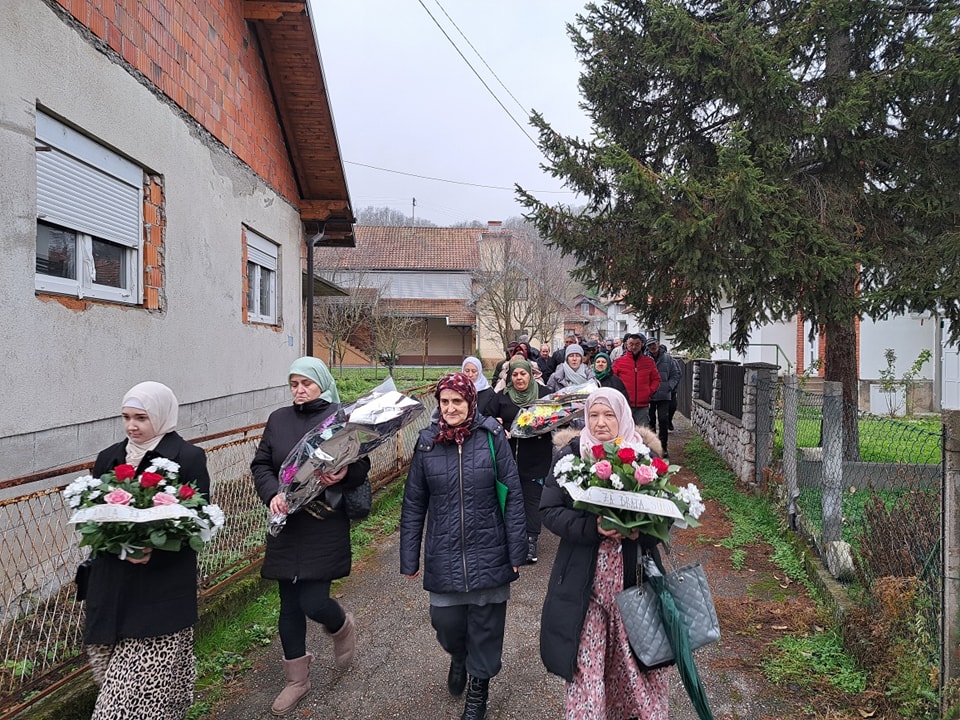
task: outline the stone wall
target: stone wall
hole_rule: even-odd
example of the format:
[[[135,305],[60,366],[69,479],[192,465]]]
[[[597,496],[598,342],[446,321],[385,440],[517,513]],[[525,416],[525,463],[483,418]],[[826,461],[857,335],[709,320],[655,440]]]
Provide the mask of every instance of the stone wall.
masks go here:
[[[741,419],[716,409],[720,388],[721,373],[715,372],[711,403],[698,399],[701,364],[713,362],[718,365],[729,361],[694,360],[693,377],[693,401],[690,421],[704,438],[723,458],[742,482],[753,485],[758,483],[763,468],[768,465],[772,456],[774,404],[776,395],[777,366],[765,363],[752,363],[744,365],[743,408]]]

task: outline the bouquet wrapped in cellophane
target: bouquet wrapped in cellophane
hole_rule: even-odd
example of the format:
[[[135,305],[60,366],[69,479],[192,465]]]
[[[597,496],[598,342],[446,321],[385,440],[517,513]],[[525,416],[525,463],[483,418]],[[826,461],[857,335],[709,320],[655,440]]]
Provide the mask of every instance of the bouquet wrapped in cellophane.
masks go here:
[[[326,488],[319,476],[334,473],[368,454],[396,434],[404,426],[418,417],[424,410],[422,403],[397,391],[392,377],[351,404],[342,407],[310,431],[296,444],[282,464],[279,473],[280,489],[285,495],[288,507],[288,515],[271,515],[269,532],[276,536],[286,524],[286,516],[297,511],[320,496]]]
[[[525,438],[543,434],[568,424],[582,417],[587,396],[600,386],[595,380],[590,380],[585,383],[565,387],[550,395],[543,397],[520,409],[509,430],[511,438]]]

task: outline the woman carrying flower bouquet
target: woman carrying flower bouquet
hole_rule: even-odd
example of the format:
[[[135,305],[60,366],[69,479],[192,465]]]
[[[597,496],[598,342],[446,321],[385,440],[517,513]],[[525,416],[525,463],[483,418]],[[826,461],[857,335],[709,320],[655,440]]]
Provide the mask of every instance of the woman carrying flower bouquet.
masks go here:
[[[634,531],[627,535],[601,528],[601,516],[586,510],[575,509],[567,492],[557,484],[554,470],[547,478],[541,505],[543,524],[561,538],[542,611],[540,643],[541,657],[547,670],[566,679],[565,720],[665,720],[668,716],[668,682],[666,669],[646,670],[639,668],[614,598],[620,590],[635,584],[638,553],[653,553],[659,565],[656,538]],[[659,451],[657,437],[648,429],[635,426],[629,405],[623,394],[611,388],[600,388],[589,395],[585,407],[586,425],[579,437],[574,437],[559,455],[569,453],[593,463],[593,448],[621,437],[626,443]]]
[[[462,363],[461,371],[473,381],[477,394],[477,412],[482,415],[488,415],[488,409],[495,393],[487,379],[483,374],[483,369],[481,361],[477,358],[473,356],[467,356]]]
[[[332,508],[324,502],[322,495],[298,512],[290,514],[282,531],[275,536],[268,533],[261,575],[265,578],[278,580],[280,599],[279,633],[284,655],[283,670],[285,685],[270,708],[274,716],[290,713],[311,687],[309,675],[313,655],[306,650],[306,618],[321,624],[333,640],[336,667],[346,669],[352,662],[356,645],[354,620],[330,594],[331,581],[349,575],[351,570],[350,521],[342,505]],[[313,357],[303,357],[293,362],[287,374],[294,404],[274,411],[268,418],[261,441],[251,465],[256,491],[272,515],[286,514],[288,509],[286,498],[280,487],[279,471],[283,462],[305,434],[333,416],[339,408],[339,396],[334,379],[323,362]],[[365,456],[339,471],[320,477],[325,487],[337,483],[344,489],[359,487],[366,479],[371,463]]]
[[[405,487],[400,528],[400,572],[411,578],[418,576],[423,542],[423,586],[430,594],[430,617],[440,646],[452,656],[447,681],[449,693],[456,698],[469,685],[461,720],[484,720],[490,679],[500,671],[507,601],[525,555],[524,520],[518,475],[504,431],[494,419],[477,414],[475,385],[464,373],[453,373],[439,380],[436,392],[440,416],[418,436]],[[502,509],[498,502],[497,481],[507,485],[507,495]]]
[[[540,502],[544,479],[549,471],[553,452],[550,432],[525,438],[510,437],[510,443],[518,470],[524,499],[527,537],[527,564],[535,564],[538,560],[538,539],[541,529]],[[509,428],[521,409],[539,398],[551,394],[546,387],[535,382],[533,367],[528,361],[515,357],[511,362],[511,371],[508,386],[494,396],[489,408],[489,415],[499,420],[505,428]]]
[[[92,720],[111,720],[122,717],[143,720],[182,720],[192,704],[196,673],[193,649],[193,626],[198,620],[196,552],[187,545],[177,552],[150,549],[124,557],[103,551],[94,556],[87,588],[84,639],[94,676],[100,687]],[[194,486],[203,496],[209,496],[210,484],[204,450],[184,441],[176,431],[179,403],[169,387],[157,382],[143,382],[131,388],[122,399],[121,412],[127,439],[108,447],[97,456],[92,473],[97,478],[122,466],[132,466],[138,476],[160,458],[179,464],[179,479]],[[117,469],[118,479],[131,480],[133,471],[125,473]]]

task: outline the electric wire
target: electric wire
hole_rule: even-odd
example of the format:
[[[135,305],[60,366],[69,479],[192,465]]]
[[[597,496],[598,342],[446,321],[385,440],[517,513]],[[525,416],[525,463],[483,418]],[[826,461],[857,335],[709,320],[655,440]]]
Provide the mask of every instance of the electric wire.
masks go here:
[[[513,122],[538,150],[540,150],[539,145],[518,120],[516,119],[477,71],[436,18],[427,7],[422,0],[417,0],[421,6],[449,42],[478,79],[484,87]]]
[[[514,187],[498,186],[435,177],[381,167],[369,164],[345,160],[343,163],[385,172],[392,173],[427,180],[474,187],[497,190],[514,191]],[[531,190],[528,192],[548,194],[575,194],[574,191],[564,190]]]
[[[449,21],[481,61],[490,73],[524,113],[529,116],[531,111],[523,105],[513,94],[487,62],[481,54],[448,13],[438,0],[434,1]]]

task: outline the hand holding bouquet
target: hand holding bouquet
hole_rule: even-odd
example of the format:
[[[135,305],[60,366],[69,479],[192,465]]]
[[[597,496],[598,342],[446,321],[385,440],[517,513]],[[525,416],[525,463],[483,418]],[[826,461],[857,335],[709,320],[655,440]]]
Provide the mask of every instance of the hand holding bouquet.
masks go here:
[[[343,407],[304,435],[282,463],[279,474],[280,490],[286,496],[287,514],[271,515],[269,531],[275,537],[284,527],[287,515],[295,512],[318,497],[329,485],[328,478],[370,452],[395,435],[404,426],[416,418],[424,409],[422,403],[397,391],[391,377],[351,405]]]
[[[629,535],[634,528],[667,542],[671,525],[696,527],[704,508],[698,488],[692,483],[680,489],[669,482],[680,466],[670,465],[660,458],[651,458],[649,448],[642,444],[628,444],[619,439],[591,447],[592,462],[570,454],[560,457],[555,466],[553,475],[573,500],[575,508],[585,509],[601,516],[601,527]]]
[[[138,478],[133,465],[123,464],[98,478],[88,475],[77,478],[64,489],[62,494],[69,507],[75,510],[68,522],[76,525],[81,537],[80,546],[91,546],[93,557],[102,552],[117,554],[122,558],[143,558],[146,550],[179,551],[185,545],[198,552],[224,525],[224,514],[217,505],[209,503],[193,485],[179,481],[179,464],[158,456]]]
[[[568,386],[535,401],[520,410],[510,427],[509,431],[512,438],[526,438],[546,433],[563,426],[582,416],[587,396],[599,387],[594,379],[582,384]]]

